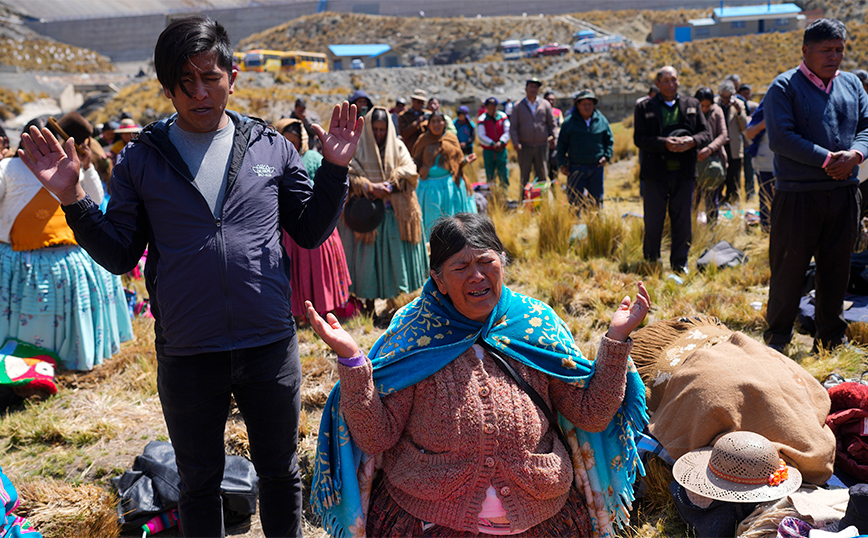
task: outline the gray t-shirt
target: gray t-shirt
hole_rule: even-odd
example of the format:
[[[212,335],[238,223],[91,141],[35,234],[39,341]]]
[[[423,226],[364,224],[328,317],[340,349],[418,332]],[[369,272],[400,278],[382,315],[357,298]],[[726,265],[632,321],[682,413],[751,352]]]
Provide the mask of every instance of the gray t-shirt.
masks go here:
[[[194,183],[205,199],[215,217],[220,216],[225,195],[235,130],[234,123],[230,120],[226,127],[207,133],[195,133],[186,131],[179,127],[176,123],[172,123],[169,128],[169,138],[187,165],[194,179]]]

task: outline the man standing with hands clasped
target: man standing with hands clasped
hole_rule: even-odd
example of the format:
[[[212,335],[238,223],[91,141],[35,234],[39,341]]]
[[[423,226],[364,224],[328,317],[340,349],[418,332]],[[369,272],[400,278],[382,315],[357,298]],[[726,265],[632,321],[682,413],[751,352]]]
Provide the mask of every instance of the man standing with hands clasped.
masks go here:
[[[328,134],[318,124],[313,127],[322,143],[324,160],[312,185],[296,151],[280,134],[258,121],[225,109],[235,81],[230,41],[223,26],[207,18],[195,17],[174,21],[162,32],[155,47],[154,62],[159,81],[177,113],[148,127],[120,153],[112,178],[112,199],[104,216],[77,183],[79,162],[70,138],[62,147],[46,129],[22,135],[24,150],[18,154],[49,191],[59,198],[78,243],[99,263],[117,275],[133,269],[147,245],[149,252],[145,275],[155,321],[159,395],[181,478],[179,503],[181,532],[185,536],[224,536],[220,490],[224,461],[224,428],[233,394],[247,427],[252,459],[259,477],[261,521],[265,536],[301,536],[302,489],[296,456],[300,402],[301,367],[290,301],[289,261],[281,245],[281,227],[302,247],[315,248],[329,236],[342,210],[348,188],[347,167],[355,151],[364,121],[347,102],[334,108]]]
[[[660,257],[662,236],[667,207],[671,223],[671,248],[670,261],[673,272],[686,273],[692,230],[691,210],[696,179],[696,151],[707,145],[712,139],[698,100],[678,93],[679,84],[677,71],[672,66],[665,66],[658,71],[655,81],[660,93],[636,105],[634,113],[634,143],[641,151],[640,178],[644,183],[644,210],[645,232],[643,251],[646,260],[656,262]]]
[[[806,28],[803,39],[803,61],[798,67],[776,76],[764,99],[764,115],[770,148],[774,153],[775,189],[770,218],[769,260],[771,272],[767,317],[768,328],[764,334],[766,344],[782,352],[790,342],[802,292],[803,279],[812,257],[816,261],[815,334],[814,351],[821,347],[828,350],[847,342],[842,306],[850,271],[849,258],[857,236],[860,204],[858,166],[868,151],[868,98],[857,75],[837,70],[843,59],[846,42],[846,27],[835,19],[818,19]]]

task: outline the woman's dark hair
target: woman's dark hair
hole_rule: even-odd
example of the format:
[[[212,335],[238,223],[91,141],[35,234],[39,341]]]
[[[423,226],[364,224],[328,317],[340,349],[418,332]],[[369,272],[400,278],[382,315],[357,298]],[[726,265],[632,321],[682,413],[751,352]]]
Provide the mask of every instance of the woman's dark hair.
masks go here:
[[[442,111],[443,110],[438,110],[431,113],[428,118],[429,121],[435,117],[439,117],[445,121],[445,117]]]
[[[803,41],[803,45],[813,44],[833,40],[847,40],[847,34],[845,25],[837,19],[822,18],[815,21],[806,27],[804,34]]]
[[[190,96],[187,89],[180,83],[181,73],[189,58],[201,53],[216,52],[219,67],[231,74],[233,66],[233,59],[231,43],[224,27],[210,18],[195,16],[174,21],[160,34],[154,52],[154,63],[157,77],[162,86],[173,94],[178,86],[185,95]]]
[[[714,100],[714,93],[712,89],[708,87],[700,87],[696,92],[694,97],[701,102],[701,101],[706,100],[713,102]]]
[[[390,121],[388,113],[385,109],[379,108],[375,108],[372,113],[371,119],[371,123],[381,121],[386,122]]]
[[[436,220],[432,227],[430,235],[430,270],[439,277],[445,262],[452,256],[467,247],[472,249],[485,250],[491,249],[501,257],[502,265],[505,266],[507,261],[503,253],[505,248],[497,235],[493,221],[485,215],[472,213],[459,213],[452,216],[445,216]]]
[[[282,134],[295,134],[301,138],[301,122],[294,122],[287,125],[283,130]]]

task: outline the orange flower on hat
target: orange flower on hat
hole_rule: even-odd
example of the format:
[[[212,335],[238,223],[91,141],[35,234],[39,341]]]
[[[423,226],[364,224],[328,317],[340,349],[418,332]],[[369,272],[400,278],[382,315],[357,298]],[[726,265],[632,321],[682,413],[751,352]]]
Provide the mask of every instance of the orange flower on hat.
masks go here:
[[[784,460],[780,458],[779,463],[780,466],[778,470],[773,473],[769,475],[769,486],[777,486],[788,479],[788,468]]]

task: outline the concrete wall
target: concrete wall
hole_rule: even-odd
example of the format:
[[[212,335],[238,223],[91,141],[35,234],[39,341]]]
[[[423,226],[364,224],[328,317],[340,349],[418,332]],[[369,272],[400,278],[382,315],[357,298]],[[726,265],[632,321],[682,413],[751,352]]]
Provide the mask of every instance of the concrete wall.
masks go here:
[[[315,0],[286,0],[285,3],[196,11],[192,11],[179,1],[177,9],[164,13],[118,15],[109,17],[81,19],[62,17],[63,12],[53,18],[51,13],[38,14],[39,19],[24,22],[33,30],[62,42],[92,49],[117,61],[146,61],[151,57],[156,39],[171,18],[197,13],[205,14],[221,22],[227,29],[234,44],[250,35],[270,28],[303,15],[315,13],[319,2]],[[397,0],[329,0],[326,4],[327,11],[367,13],[400,16],[419,16],[419,11],[424,11],[426,17],[522,15],[573,13],[601,8],[598,0],[552,0],[530,4],[525,0]],[[717,0],[610,0],[605,7],[612,9],[664,9],[717,7]],[[728,0],[727,5],[744,5],[753,3],[757,0]],[[112,12],[109,6],[104,12]]]

